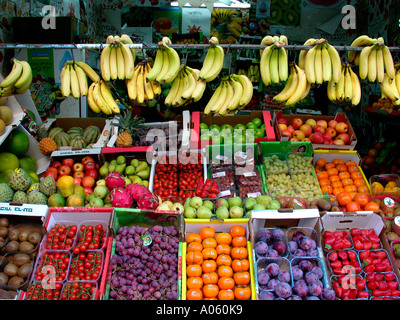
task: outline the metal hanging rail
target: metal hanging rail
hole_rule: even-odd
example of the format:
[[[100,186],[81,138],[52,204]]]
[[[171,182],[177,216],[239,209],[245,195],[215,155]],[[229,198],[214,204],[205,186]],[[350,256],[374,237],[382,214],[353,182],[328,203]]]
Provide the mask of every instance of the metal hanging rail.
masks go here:
[[[109,44],[102,44],[98,43],[94,44],[31,44],[5,43],[0,43],[0,49],[63,49],[84,49],[101,50]],[[247,44],[220,44],[221,47],[229,50],[234,49],[264,49],[267,45]],[[211,46],[208,44],[169,44],[168,46],[178,49],[207,49]],[[156,49],[160,46],[156,44],[126,44],[129,48],[138,49]],[[333,45],[334,48],[339,51],[360,51],[365,47],[337,46]],[[294,45],[286,45],[285,48],[289,50],[309,50],[314,46]],[[388,47],[390,51],[400,51],[400,47]]]

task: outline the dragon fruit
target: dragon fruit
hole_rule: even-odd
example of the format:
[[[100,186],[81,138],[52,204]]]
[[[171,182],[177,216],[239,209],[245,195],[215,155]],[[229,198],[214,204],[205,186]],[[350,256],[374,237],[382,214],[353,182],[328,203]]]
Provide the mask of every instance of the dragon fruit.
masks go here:
[[[126,189],[129,193],[133,199],[133,200],[137,202],[142,196],[149,194],[151,194],[150,190],[144,186],[139,184],[131,183],[126,186]]]
[[[138,201],[137,202],[137,208],[140,209],[154,210],[158,207],[159,203],[159,200],[157,196],[152,193],[148,193],[140,197]]]
[[[126,182],[125,181],[124,177],[118,172],[114,171],[114,172],[109,173],[105,179],[105,182],[107,187],[110,191],[117,187],[125,187]]]
[[[113,207],[126,208],[131,208],[133,204],[133,200],[132,198],[126,189],[122,187],[115,187],[110,193],[110,197],[111,203]]]

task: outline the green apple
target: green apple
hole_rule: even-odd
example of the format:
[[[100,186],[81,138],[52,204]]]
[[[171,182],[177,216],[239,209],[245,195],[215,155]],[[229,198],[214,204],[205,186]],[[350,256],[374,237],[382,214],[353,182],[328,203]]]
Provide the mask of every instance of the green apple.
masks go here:
[[[208,125],[204,123],[200,123],[199,128],[200,126],[200,130],[204,129],[208,129]]]
[[[250,122],[246,125],[246,129],[252,129],[254,130],[258,128],[258,127],[255,123],[251,122]]]
[[[252,122],[258,127],[260,127],[262,124],[262,120],[259,118],[255,118],[250,122]]]
[[[225,124],[221,126],[221,130],[229,130],[232,134],[234,130],[234,129],[231,125],[227,124]]]
[[[236,130],[246,130],[246,126],[244,124],[238,123],[235,127]]]
[[[213,129],[217,130],[218,132],[222,130],[221,129],[220,126],[216,125],[217,124],[213,124],[209,126],[209,130],[212,131],[213,131]]]
[[[254,132],[254,137],[257,138],[263,138],[265,137],[265,133],[262,129],[258,128],[259,129],[255,129]]]

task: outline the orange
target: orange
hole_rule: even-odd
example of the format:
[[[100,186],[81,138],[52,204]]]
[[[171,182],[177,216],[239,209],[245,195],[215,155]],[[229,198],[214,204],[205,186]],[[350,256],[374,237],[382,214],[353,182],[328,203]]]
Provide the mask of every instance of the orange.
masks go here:
[[[332,194],[333,192],[333,187],[329,185],[326,185],[321,187],[321,192],[324,194]]]
[[[339,164],[344,164],[344,160],[339,158],[336,158],[332,160],[332,162],[335,166]]]
[[[248,257],[248,253],[247,248],[243,247],[233,247],[231,251],[231,257],[234,259],[246,259]]]
[[[202,243],[204,249],[205,248],[216,248],[217,245],[217,241],[213,238],[205,238]]]
[[[233,270],[230,266],[226,266],[222,265],[223,266],[219,266],[217,272],[219,277],[232,277],[233,275]]]
[[[231,249],[231,247],[227,244],[218,244],[216,248],[216,251],[218,255],[224,254],[226,255],[230,255]]]
[[[360,205],[356,202],[355,201],[351,201],[346,204],[346,208],[347,212],[353,212],[360,211],[361,209]]]
[[[186,271],[188,277],[200,277],[202,274],[202,269],[201,265],[196,264],[192,264],[187,266]]]
[[[331,184],[333,188],[343,188],[343,186],[342,182],[338,181],[333,181],[335,182],[331,182],[333,183]]]
[[[245,228],[239,225],[235,225],[230,228],[229,232],[232,238],[233,238],[237,236],[244,236],[246,235],[246,231]]]
[[[201,277],[189,277],[187,280],[187,288],[190,289],[201,289],[203,286],[203,281]]]
[[[208,285],[204,285],[202,290],[203,292],[203,296],[206,298],[216,298],[218,295],[219,289],[217,285],[215,284],[206,284]]]
[[[247,271],[243,271],[245,272],[238,272],[234,273],[233,278],[236,285],[248,285],[250,282],[250,273]]]
[[[340,180],[339,176],[335,175],[334,176],[330,176],[329,179],[331,183],[340,181]]]
[[[352,200],[350,195],[346,192],[345,191],[338,193],[336,196],[336,198],[340,206],[344,206],[349,202]]]
[[[318,159],[315,163],[316,166],[323,167],[325,166],[327,162],[324,158],[319,158],[321,159]]]
[[[212,272],[208,273],[204,273],[202,276],[203,283],[204,285],[209,284],[217,284],[218,280],[218,274],[215,272]]]
[[[380,211],[380,205],[376,203],[371,201],[372,202],[367,203],[364,208],[365,211]]]
[[[202,241],[202,239],[199,234],[194,233],[190,233],[187,235],[186,242],[188,243],[193,242],[193,241],[201,243]]]
[[[339,172],[344,172],[348,171],[347,168],[347,166],[343,164],[340,164],[336,166],[336,168],[338,171]]]
[[[216,234],[215,239],[218,244],[223,244],[230,245],[232,241],[232,235],[231,237],[230,233],[225,233],[221,232]]]
[[[337,168],[331,168],[327,170],[328,175],[330,176],[334,176],[338,175],[339,172]]]
[[[250,266],[249,261],[246,259],[236,259],[232,261],[232,268],[234,272],[247,271],[249,270]]]
[[[319,184],[322,188],[322,186],[327,186],[331,184],[331,181],[328,179],[322,179],[320,181],[319,179]]]
[[[329,163],[328,163],[324,166],[325,170],[328,170],[332,168],[335,168],[335,164],[331,162]]]
[[[351,185],[352,185],[354,184],[352,179],[348,178],[344,178],[346,179],[342,179],[341,181],[344,187]],[[204,244],[203,245],[204,247]]]
[[[207,238],[214,238],[215,234],[215,230],[213,228],[209,227],[204,227],[200,230],[199,234],[203,240]]]
[[[366,194],[362,193],[357,193],[354,198],[353,200],[358,203],[361,207],[363,207],[369,202],[369,198]]]
[[[231,266],[232,262],[232,257],[231,259],[230,255],[222,254],[220,256],[219,254],[216,260],[217,265],[219,266],[223,265],[227,266]]]
[[[235,298],[234,292],[230,289],[226,290],[223,289],[219,291],[218,296],[218,300],[234,300]]]
[[[187,297],[186,295],[187,300],[201,300],[203,299],[203,295],[202,290],[198,289],[189,289],[187,292]]]
[[[187,246],[187,252],[195,251],[199,251],[200,253],[203,249],[203,245],[201,243],[194,241],[192,242],[190,242]]]
[[[336,196],[340,193],[344,192],[344,188],[340,187],[337,187],[333,189],[333,193],[331,193],[335,196]]]
[[[354,180],[359,179],[363,179],[363,177],[361,173],[362,172],[352,172],[350,176],[350,178]]]
[[[327,179],[329,176],[327,171],[320,171],[316,173],[317,178],[318,180]]]
[[[349,179],[350,177],[350,173],[348,172],[340,172],[338,175],[340,179],[340,180]]]
[[[217,264],[215,260],[209,259],[208,260],[204,260],[201,265],[202,267],[202,271],[205,273],[213,272],[216,271],[217,267]]]
[[[361,186],[366,185],[365,180],[362,178],[358,179],[353,180],[354,185],[357,187]]]
[[[351,173],[355,172],[359,172],[359,170],[357,166],[349,166],[348,168],[348,172]]]
[[[231,277],[220,277],[218,281],[218,286],[220,290],[224,290],[233,289],[235,285],[235,282],[233,278]]]
[[[246,246],[247,242],[246,238],[242,236],[237,236],[232,239],[232,246],[235,247],[242,247]]]
[[[365,185],[361,185],[363,186],[360,186],[357,188],[359,193],[364,193],[369,194],[370,192],[367,186]]]
[[[191,251],[186,254],[186,261],[187,265],[194,264],[198,264],[200,265],[203,261],[203,256],[201,252],[199,251]]]
[[[249,286],[236,286],[234,290],[234,293],[236,300],[249,300],[251,297],[251,290]]]
[[[374,182],[371,184],[371,188],[374,194],[378,194],[378,195],[384,191],[384,188],[382,184],[378,182]]]
[[[345,161],[345,165],[349,167],[350,166],[356,166],[356,165],[355,161],[350,160],[346,160],[348,161]]]
[[[203,256],[203,259],[216,259],[217,257],[217,253],[215,248],[204,248],[202,252]]]
[[[357,191],[357,187],[355,185],[351,184],[351,185],[344,186],[344,191],[350,193],[356,193]]]

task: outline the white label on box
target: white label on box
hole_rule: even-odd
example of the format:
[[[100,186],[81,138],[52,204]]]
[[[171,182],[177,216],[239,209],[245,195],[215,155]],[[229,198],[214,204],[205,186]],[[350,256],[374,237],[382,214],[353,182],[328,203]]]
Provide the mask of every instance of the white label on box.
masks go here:
[[[219,160],[221,160],[225,161],[229,158],[227,156],[219,155],[218,154],[215,158]]]
[[[247,157],[247,154],[246,153],[242,151],[239,151],[234,154],[234,155],[238,157],[240,157],[244,159],[248,158]]]
[[[252,171],[254,172],[245,172],[242,174],[246,177],[252,177],[256,176],[256,172]]]
[[[226,175],[225,171],[220,172],[214,173],[212,175],[213,178],[223,177],[227,176]]]
[[[256,198],[257,196],[261,196],[261,193],[259,192],[255,192],[253,193],[248,193],[247,196],[249,197]]]
[[[231,191],[229,190],[224,190],[226,191],[222,191],[219,193],[219,197],[223,197],[231,195]]]

